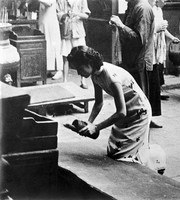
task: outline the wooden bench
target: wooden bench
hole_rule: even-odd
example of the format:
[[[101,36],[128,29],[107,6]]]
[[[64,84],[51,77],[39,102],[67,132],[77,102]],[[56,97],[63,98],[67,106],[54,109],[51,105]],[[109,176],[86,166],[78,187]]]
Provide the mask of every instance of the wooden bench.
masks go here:
[[[88,90],[85,90],[79,87],[79,86],[72,82],[67,82],[65,83],[51,84],[38,86],[34,86],[23,88],[31,97],[30,106],[29,104],[28,109],[35,111],[42,115],[46,115],[46,108],[50,106],[57,105],[62,105],[73,104],[79,107],[80,108],[84,109],[84,112],[87,113],[88,111],[88,103],[89,101],[93,101],[94,99],[93,93]],[[47,93],[50,92],[52,93],[52,96],[42,98],[43,92],[42,90],[47,90]],[[38,98],[37,94],[40,94]],[[54,94],[55,96],[54,98],[53,96]],[[59,86],[60,90],[58,88]]]

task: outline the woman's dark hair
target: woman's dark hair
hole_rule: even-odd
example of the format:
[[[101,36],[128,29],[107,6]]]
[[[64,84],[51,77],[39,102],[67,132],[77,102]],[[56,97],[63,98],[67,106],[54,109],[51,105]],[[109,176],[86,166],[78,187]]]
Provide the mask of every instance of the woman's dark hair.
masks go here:
[[[72,49],[70,53],[67,57],[67,59],[71,65],[72,65],[76,68],[78,68],[78,66],[85,65],[91,64],[90,65],[92,66],[93,70],[99,70],[100,68],[103,64],[103,58],[101,54],[94,50],[94,49],[87,46],[79,46],[72,48]]]

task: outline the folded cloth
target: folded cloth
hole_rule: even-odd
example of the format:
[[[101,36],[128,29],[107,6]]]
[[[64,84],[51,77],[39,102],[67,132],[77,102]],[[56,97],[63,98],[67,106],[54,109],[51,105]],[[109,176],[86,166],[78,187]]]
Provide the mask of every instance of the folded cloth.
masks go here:
[[[72,124],[64,124],[65,127],[79,134],[79,131],[86,126],[87,126],[87,123],[83,121],[79,120],[75,119],[77,120],[74,120]],[[81,137],[82,136],[88,137],[92,139],[97,139],[99,135],[99,131],[95,132],[95,133],[91,135],[91,134],[82,135],[81,133]]]
[[[156,144],[150,144],[149,147],[149,156],[148,167],[153,170],[157,171],[157,172],[161,170],[165,170],[166,168],[166,154],[164,150],[160,145]]]

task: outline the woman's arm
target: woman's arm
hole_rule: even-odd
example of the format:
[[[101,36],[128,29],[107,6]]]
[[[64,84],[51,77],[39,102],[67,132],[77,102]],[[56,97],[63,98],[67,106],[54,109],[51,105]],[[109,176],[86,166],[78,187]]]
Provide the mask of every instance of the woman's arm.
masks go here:
[[[118,16],[112,15],[110,21],[110,26],[112,23],[112,26],[117,26],[119,31],[121,35],[121,37],[123,40],[127,39],[125,40],[131,41],[132,46],[136,46],[140,48],[143,44],[144,40],[143,39],[144,36],[143,35],[144,33],[141,34],[139,30],[139,34],[138,35],[138,30],[136,30],[136,31],[129,27],[123,24],[121,20]],[[139,26],[141,25],[137,26],[137,27],[141,27]],[[143,25],[145,25],[144,23]],[[140,22],[139,23],[140,25]]]
[[[79,8],[80,9],[74,10],[74,12],[72,13],[74,18],[75,17],[76,17],[83,20],[83,19],[87,19],[89,16],[91,12],[90,11],[88,7],[88,5],[87,0],[83,0],[82,2],[81,0],[81,4]]]
[[[174,42],[180,42],[180,40],[176,37],[174,37],[166,28],[165,32],[165,36]]]
[[[88,120],[90,123],[94,123],[93,122],[101,110],[101,109],[103,105],[103,92],[102,88],[97,85],[93,83],[94,87],[95,95],[95,102],[90,115]]]
[[[126,106],[123,92],[122,87],[120,83],[112,83],[112,85],[111,85],[114,96],[114,100],[116,108],[116,112],[108,118],[100,123],[98,124],[96,124],[96,130],[98,130],[98,131],[110,126],[117,122],[119,120],[125,117],[126,115]]]
[[[118,121],[126,116],[126,106],[123,92],[122,87],[120,83],[112,83],[112,85],[111,85],[113,93],[115,105],[116,107],[116,112],[108,118],[105,120],[97,124],[94,124],[90,123],[85,127],[81,130],[79,131],[80,135],[92,134],[96,133],[96,132],[101,130],[112,125]],[[91,114],[92,120],[96,113],[94,110]],[[100,105],[100,101],[99,103],[96,105]],[[95,108],[97,108],[96,106]]]
[[[80,19],[87,19],[89,16],[89,14],[85,13],[72,13],[73,18],[74,17],[78,17]]]

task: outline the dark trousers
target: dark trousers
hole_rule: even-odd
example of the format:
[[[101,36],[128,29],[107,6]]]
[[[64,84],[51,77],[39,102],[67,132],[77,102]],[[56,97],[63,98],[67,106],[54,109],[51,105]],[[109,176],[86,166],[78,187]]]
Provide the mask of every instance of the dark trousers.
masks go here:
[[[158,64],[159,75],[160,81],[160,86],[164,85],[165,84],[164,75],[164,65],[162,64]]]
[[[148,73],[149,87],[149,96],[148,98],[152,108],[152,116],[157,116],[161,115],[161,103],[160,90],[161,92],[160,85],[161,87],[160,82],[160,80],[159,65],[155,64],[154,66],[153,64],[153,71],[149,71]]]
[[[149,94],[149,85],[148,74],[145,68],[143,69],[145,70],[139,71],[135,71],[131,72],[132,77],[133,76],[137,83],[148,98]]]

